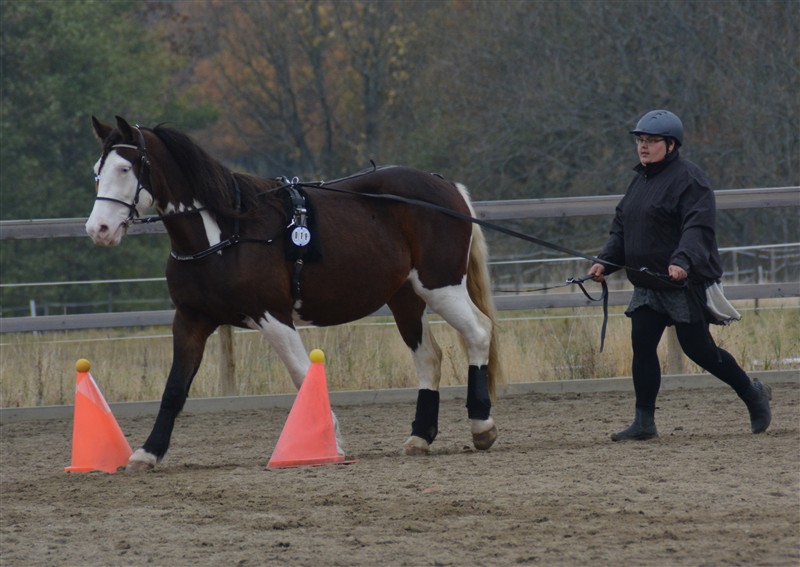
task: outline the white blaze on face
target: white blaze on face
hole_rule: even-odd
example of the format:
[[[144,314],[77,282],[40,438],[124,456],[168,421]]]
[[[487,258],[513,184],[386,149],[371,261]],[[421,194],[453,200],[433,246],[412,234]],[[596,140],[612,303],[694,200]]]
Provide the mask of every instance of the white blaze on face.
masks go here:
[[[119,201],[96,200],[90,216],[86,224],[86,231],[96,245],[115,246],[119,244],[127,229],[127,221],[131,211],[121,203],[133,203],[138,185],[138,181],[131,163],[112,150],[107,156],[100,171],[100,160],[95,166],[95,172],[97,184],[97,196],[114,199]],[[152,197],[148,192],[143,190],[140,195],[139,209],[151,205],[153,201]]]

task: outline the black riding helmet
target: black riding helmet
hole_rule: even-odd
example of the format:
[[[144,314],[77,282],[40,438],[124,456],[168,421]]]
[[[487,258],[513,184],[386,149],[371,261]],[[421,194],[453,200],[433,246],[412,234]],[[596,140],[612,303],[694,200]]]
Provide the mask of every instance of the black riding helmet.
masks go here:
[[[683,145],[683,126],[681,121],[678,116],[671,112],[666,110],[654,110],[645,114],[638,122],[635,128],[629,132],[635,135],[640,135],[644,134],[660,136],[674,139],[678,148]]]

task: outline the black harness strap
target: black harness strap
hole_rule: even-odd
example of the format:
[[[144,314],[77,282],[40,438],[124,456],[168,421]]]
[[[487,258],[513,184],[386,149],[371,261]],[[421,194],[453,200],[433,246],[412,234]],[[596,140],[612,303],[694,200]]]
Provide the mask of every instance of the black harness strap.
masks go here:
[[[601,283],[602,290],[600,298],[593,298],[586,290],[582,284],[593,277],[588,275],[581,278],[570,278],[567,280],[567,284],[573,284],[577,285],[583,293],[589,300],[594,302],[602,300],[603,314],[603,320],[601,330],[601,335],[600,352],[603,352],[608,320],[608,307],[609,293],[607,284],[604,279]]]
[[[234,227],[231,236],[208,248],[200,252],[185,255],[176,253],[174,250],[170,252],[170,256],[174,259],[180,261],[191,261],[205,258],[237,244],[247,242],[251,243],[270,244],[277,238],[263,239],[242,238],[240,235],[240,220],[238,215],[234,217]],[[235,198],[235,207],[237,213],[241,213],[241,191],[235,174],[232,174]],[[153,222],[181,214],[199,213],[206,209],[205,207],[158,217],[148,217],[140,222]]]
[[[446,215],[482,226],[490,229],[499,232],[549,248],[589,260],[620,268],[633,269],[617,264],[553,243],[477,218],[459,212],[427,201],[403,197],[391,194],[362,193],[343,189],[338,189],[330,186],[331,181],[326,184],[320,183],[300,183],[299,186],[320,189],[363,197],[393,201],[416,206],[420,206],[438,211]]]
[[[293,304],[301,297],[301,276],[308,244],[310,240],[310,233],[308,227],[308,210],[305,196],[296,187],[298,178],[294,178],[287,188],[292,207],[292,220],[286,229],[292,229],[289,237],[293,246],[293,254],[296,258],[294,264],[291,289]]]
[[[306,183],[296,183],[297,186],[320,189],[369,198],[388,200],[432,209],[452,217],[479,225],[494,231],[500,232],[519,239],[527,241],[558,251],[583,258],[593,262],[621,269],[641,272],[658,279],[676,288],[686,287],[687,281],[679,283],[672,282],[668,274],[659,273],[645,267],[635,268],[606,260],[566,247],[525,234],[484,220],[473,217],[427,201],[402,197],[397,195],[387,194],[363,193],[331,187],[332,183],[347,180],[345,179],[328,182]],[[581,283],[589,278],[582,278]]]
[[[305,186],[373,198],[377,198],[430,208],[452,217],[470,222],[517,238],[535,243],[545,247],[580,257],[594,262],[598,262],[621,268],[627,268],[584,253],[494,224],[426,201],[406,198],[394,195],[359,193],[342,189],[338,189],[320,184],[301,184]],[[601,282],[602,292],[599,298],[592,297],[583,286],[583,282],[589,280],[592,276],[586,276],[582,278],[569,278],[565,285],[578,285],[585,296],[592,302],[602,301],[603,307],[603,321],[601,331],[601,339],[600,352],[603,352],[608,320],[608,287],[606,281]],[[642,268],[643,272],[651,273]]]

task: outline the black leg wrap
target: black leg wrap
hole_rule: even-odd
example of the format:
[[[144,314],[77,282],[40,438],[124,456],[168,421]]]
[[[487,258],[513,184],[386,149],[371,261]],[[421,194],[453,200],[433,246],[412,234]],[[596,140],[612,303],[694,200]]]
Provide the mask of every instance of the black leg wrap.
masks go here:
[[[468,382],[467,401],[466,406],[468,410],[468,418],[473,419],[485,420],[490,417],[491,407],[491,402],[488,390],[488,367],[484,366],[478,367],[470,364],[468,372]]]
[[[423,389],[419,389],[418,394],[415,419],[412,424],[412,435],[425,439],[428,443],[432,443],[438,432],[438,415],[439,411],[440,395],[438,391]]]

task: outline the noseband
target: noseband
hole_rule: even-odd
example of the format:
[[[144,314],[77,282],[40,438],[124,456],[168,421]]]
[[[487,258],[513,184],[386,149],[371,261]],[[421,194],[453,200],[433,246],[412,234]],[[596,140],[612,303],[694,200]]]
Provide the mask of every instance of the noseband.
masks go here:
[[[147,151],[145,139],[140,128],[136,125],[136,130],[138,134],[140,145],[138,146],[127,144],[116,144],[112,146],[109,151],[118,148],[125,148],[137,150],[139,153],[139,160],[140,164],[139,173],[137,177],[137,187],[133,201],[129,203],[116,198],[97,196],[95,200],[109,201],[119,204],[129,209],[129,215],[125,222],[128,225],[138,222],[143,222],[143,220],[138,218],[139,214],[137,208],[142,189],[150,192],[152,197],[152,192],[150,188],[150,174],[151,166]],[[99,180],[99,174],[104,164],[105,158],[99,167],[97,179]],[[142,181],[145,180],[146,184]]]

